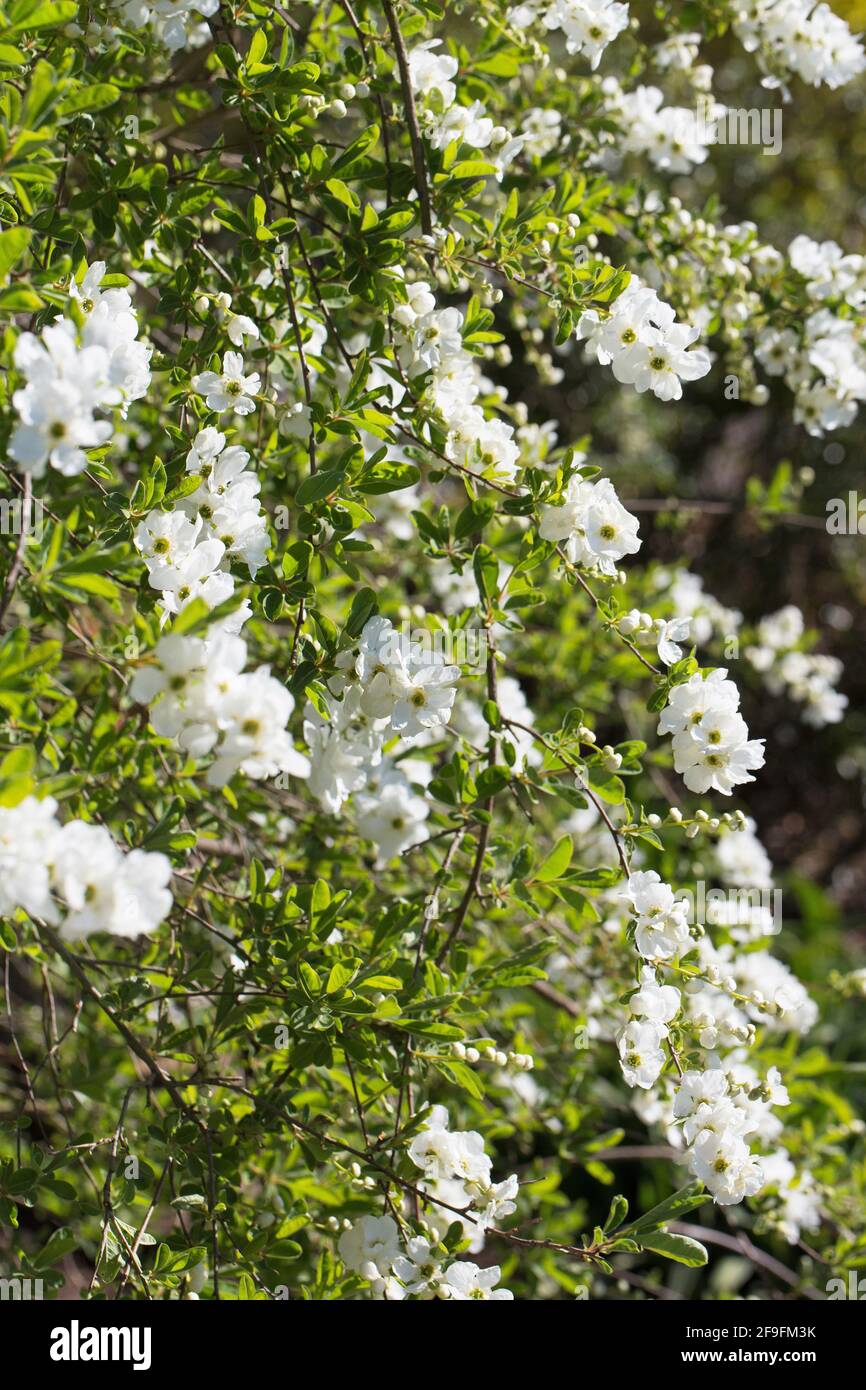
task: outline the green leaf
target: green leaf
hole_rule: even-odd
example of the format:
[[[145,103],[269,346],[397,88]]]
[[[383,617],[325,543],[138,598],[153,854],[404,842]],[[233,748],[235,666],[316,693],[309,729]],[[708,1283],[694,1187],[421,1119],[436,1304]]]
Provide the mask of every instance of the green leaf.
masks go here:
[[[491,798],[508,785],[511,779],[508,769],[501,766],[486,768],[476,780],[477,800],[487,800]]]
[[[253,35],[246,57],[246,65],[248,69],[257,64],[264,58],[268,50],[267,38],[263,30],[257,29]]]
[[[648,1235],[641,1235],[639,1239],[642,1247],[666,1258],[691,1267],[705,1266],[708,1260],[707,1250],[701,1243],[689,1237],[661,1231]]]
[[[91,86],[79,89],[60,101],[57,110],[60,117],[75,115],[84,112],[91,114],[114,104],[120,96],[120,89],[110,83],[98,83]]]
[[[0,234],[0,280],[5,280],[12,266],[17,262],[27,249],[32,234],[30,229],[25,227],[14,227]]]
[[[72,1231],[64,1227],[60,1227],[53,1232],[42,1249],[33,1259],[33,1263],[37,1268],[42,1269],[49,1267],[71,1251],[77,1248],[79,1244],[78,1239]],[[76,1192],[72,1189],[73,1198]]]
[[[354,968],[342,962],[336,962],[330,971],[326,985],[326,994],[333,994],[343,989],[352,979],[355,973]]]
[[[28,31],[37,29],[59,27],[76,18],[78,13],[78,5],[75,0],[19,0],[19,3],[13,5],[9,14],[10,27],[6,30],[9,35],[19,30]]]
[[[379,126],[374,124],[369,127],[348,146],[334,161],[332,167],[334,173],[342,173],[346,172],[360,162],[370,149],[374,147],[379,138]],[[331,179],[326,186],[331,190],[331,182],[339,182]]]
[[[571,835],[564,835],[558,840],[553,849],[536,871],[532,880],[544,883],[552,882],[562,877],[568,868],[572,858],[574,845]]]
[[[340,488],[344,480],[345,475],[343,471],[338,469],[321,470],[303,480],[299,486],[295,495],[295,499],[298,505],[304,507],[323,499]]]
[[[479,1077],[473,1069],[464,1062],[448,1057],[437,1057],[434,1063],[440,1071],[451,1077],[461,1088],[476,1099],[484,1099],[484,1089]]]
[[[628,1232],[640,1236],[693,1209],[708,1200],[708,1195],[703,1190],[703,1184],[697,1180],[683,1187],[644,1214],[627,1228]]]
[[[360,205],[357,197],[341,179],[331,178],[326,181],[325,186],[329,193],[339,202],[353,212],[358,212]]]

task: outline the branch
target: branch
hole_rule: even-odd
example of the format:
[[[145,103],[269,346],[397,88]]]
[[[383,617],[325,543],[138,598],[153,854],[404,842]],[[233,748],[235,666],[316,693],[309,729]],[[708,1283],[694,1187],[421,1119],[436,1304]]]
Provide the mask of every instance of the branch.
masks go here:
[[[407,51],[393,5],[392,0],[383,0],[383,6],[396,52],[405,112],[410,138],[415,174],[415,180],[420,204],[422,229],[425,235],[432,236],[433,221],[423,144],[420,132],[411,81]]]

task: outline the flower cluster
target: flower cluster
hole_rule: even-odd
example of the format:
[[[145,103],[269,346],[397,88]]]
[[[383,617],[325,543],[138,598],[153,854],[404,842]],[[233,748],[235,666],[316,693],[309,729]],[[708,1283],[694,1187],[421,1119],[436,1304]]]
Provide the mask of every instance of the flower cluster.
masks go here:
[[[501,1272],[497,1265],[482,1269],[471,1261],[455,1260],[446,1263],[445,1253],[437,1248],[439,1238],[419,1236],[407,1238],[404,1243],[399,1229],[392,1217],[365,1215],[345,1230],[338,1241],[339,1253],[346,1266],[368,1281],[375,1300],[402,1301],[410,1297],[425,1300],[436,1298],[458,1301],[480,1300],[501,1301],[514,1299],[510,1290],[496,1288]]]
[[[752,1152],[749,1141],[762,1136],[777,1123],[770,1107],[788,1105],[788,1094],[775,1068],[771,1068],[763,1084],[749,1067],[743,1076],[735,1065],[729,1069],[720,1066],[703,1071],[687,1071],[680,1079],[673,1101],[674,1118],[682,1121],[689,1168],[693,1175],[703,1181],[719,1205],[732,1205],[758,1193],[764,1184],[764,1176],[759,1159]]]
[[[209,39],[211,33],[203,20],[217,14],[219,10],[219,0],[120,0],[124,22],[135,28],[150,27],[156,38],[172,52],[192,47],[199,47]]]
[[[150,348],[137,340],[138,324],[128,292],[121,288],[99,289],[107,270],[104,262],[96,262],[86,271],[79,285],[74,283],[69,294],[84,325],[80,332],[71,318],[63,318],[47,326],[38,337],[28,332],[19,336],[14,353],[15,366],[28,377],[26,386],[14,393],[13,402],[20,418],[9,445],[9,453],[19,469],[41,479],[48,466],[69,477],[87,469],[87,451],[105,445],[114,432],[110,421],[97,415],[119,409],[124,415],[129,403],[145,395],[150,381]]]
[[[692,792],[705,793],[712,789],[729,796],[735,786],[756,780],[750,773],[764,765],[764,739],[750,740],[748,727],[738,711],[740,696],[736,685],[727,678],[727,670],[717,669],[706,675],[695,673],[685,682],[674,687],[660,716],[657,733],[673,735],[674,766]]]
[[[242,638],[223,631],[211,640],[171,633],[161,638],[150,659],[137,670],[129,687],[131,699],[150,706],[151,725],[159,735],[176,739],[181,747],[195,757],[215,754],[206,779],[210,786],[223,786],[239,770],[253,779],[269,778],[284,773],[304,778],[310,774],[308,759],[296,750],[286,726],[294,708],[294,698],[265,665],[246,673],[247,647]]]
[[[588,59],[593,70],[597,68],[605,48],[629,25],[629,6],[616,0],[520,0],[508,13],[509,23],[519,30],[539,24],[549,31],[561,31],[565,38],[567,51],[571,54],[582,54]]]
[[[635,946],[641,956],[648,962],[661,962],[669,960],[687,951],[692,943],[685,902],[676,898],[670,885],[663,882],[655,870],[633,872],[628,879],[627,891],[623,896],[630,904],[636,919],[635,934]]]
[[[423,824],[427,807],[413,792],[405,774],[393,762],[382,767],[384,744],[398,735],[405,747],[431,740],[450,720],[461,668],[445,663],[440,654],[401,637],[389,620],[377,615],[369,619],[362,630],[358,646],[342,654],[340,675],[331,682],[330,690],[335,699],[323,713],[310,701],[305,714],[304,736],[311,756],[310,789],[326,810],[337,814],[352,793],[366,793],[358,804],[362,820],[384,858],[427,837]]]
[[[501,180],[509,166],[523,148],[523,136],[514,136],[503,126],[495,124],[489,117],[483,104],[477,100],[468,105],[458,104],[456,87],[452,79],[458,72],[458,61],[449,55],[435,51],[441,46],[441,40],[430,40],[413,49],[409,56],[409,69],[413,90],[418,98],[424,133],[433,149],[441,150],[466,144],[476,151],[483,151],[497,179]]]
[[[20,909],[59,928],[62,936],[75,940],[100,931],[131,938],[154,931],[171,910],[173,898],[168,886],[172,871],[169,859],[164,854],[139,850],[124,852],[118,847],[105,827],[77,819],[61,824],[57,817],[57,803],[51,796],[40,800],[30,796],[13,808],[0,807],[0,917]]]
[[[675,1023],[696,1033],[701,1047],[710,1051],[724,1046],[736,1049],[753,1038],[753,1020],[768,1013],[775,1019],[786,1017],[788,1027],[811,1026],[803,1012],[812,1001],[795,997],[799,982],[767,952],[750,952],[734,960],[730,946],[716,950],[704,936],[699,946],[703,975],[690,975],[685,996],[686,1020],[682,1018],[683,994],[663,979],[665,967],[693,946],[684,904],[654,871],[641,871],[630,875],[625,896],[635,915],[635,946],[648,963],[641,968],[640,987],[629,999],[630,1019],[616,1036],[623,1075],[628,1085],[648,1092],[659,1080],[670,1056],[679,1073],[672,1092],[672,1119],[682,1121],[690,1171],[707,1185],[716,1202],[726,1206],[756,1194],[765,1182],[759,1162],[750,1149],[750,1139],[773,1141],[780,1129],[771,1107],[787,1105],[789,1098],[776,1069],[771,1068],[764,1083],[737,1050],[722,1064],[714,1052],[709,1070],[683,1070],[669,1036]],[[792,992],[784,1001],[781,984],[767,997],[755,982],[775,985],[781,976]]]
[[[743,397],[756,405],[769,400],[769,386],[757,380],[759,366],[769,377],[783,380],[795,398],[794,419],[816,438],[852,423],[866,395],[866,343],[861,316],[866,303],[866,257],[847,253],[834,241],[819,243],[802,234],[791,241],[787,256],[759,239],[754,223],[735,223],[722,227],[690,213],[674,196],[664,206],[653,192],[644,203],[645,216],[635,231],[664,246],[674,243],[676,254],[657,259],[651,270],[688,309],[695,322],[703,326],[716,319]],[[795,312],[776,306],[786,297],[782,287],[790,281],[799,282],[802,303]]]
[[[663,1045],[669,1034],[668,1024],[672,1022],[680,1011],[681,999],[679,990],[672,986],[658,983],[656,970],[646,965],[641,972],[641,988],[628,1000],[632,1017],[618,1035],[617,1042],[624,1079],[628,1085],[649,1089],[655,1084],[667,1060]]]
[[[846,23],[825,3],[815,4],[815,0],[738,0],[732,8],[733,27],[747,51],[756,53],[769,78],[765,80],[768,85],[780,85],[790,74],[796,74],[810,85],[836,88],[850,81],[864,70],[866,59],[862,45],[851,33]]]
[[[565,549],[569,560],[586,568],[612,577],[617,575],[617,564],[624,556],[637,553],[641,543],[638,537],[638,522],[621,503],[613,485],[609,480],[589,481],[578,470],[567,482],[562,504],[541,506],[539,532],[543,539],[555,542],[566,541]]]
[[[434,1209],[446,1223],[460,1222],[470,1242],[470,1251],[475,1254],[484,1247],[484,1232],[515,1211],[519,1180],[513,1175],[499,1183],[492,1182],[492,1161],[485,1151],[483,1138],[477,1131],[452,1131],[448,1128],[449,1118],[445,1108],[437,1105],[431,1108],[424,1127],[411,1141],[408,1152],[413,1162],[423,1172],[422,1189],[432,1201]]]
[[[802,235],[792,241],[788,253],[791,266],[804,278],[807,297],[819,307],[805,318],[801,334],[792,327],[767,327],[756,340],[755,355],[769,376],[782,376],[787,386],[795,393],[795,420],[815,436],[853,423],[860,403],[866,400],[866,350],[862,326],[848,316],[844,305],[860,310],[866,306],[866,259],[858,255],[845,255],[835,242],[817,243]],[[841,307],[841,313],[825,305],[827,299]]]
[[[844,671],[840,660],[832,656],[802,651],[799,646],[806,632],[802,612],[795,605],[787,605],[781,610],[762,619],[757,627],[757,643],[746,648],[745,654],[756,670],[762,673],[770,692],[775,695],[783,692],[791,699],[805,708],[802,715],[804,723],[816,728],[841,721],[848,703],[848,698],[834,687]]]
[[[405,374],[409,378],[430,374],[426,392],[428,399],[448,423],[447,457],[467,472],[503,482],[514,481],[520,462],[520,448],[513,427],[500,417],[488,415],[478,402],[483,387],[477,361],[464,347],[462,333],[465,315],[454,306],[439,311],[429,285],[419,281],[406,285],[406,302],[397,307],[394,317],[402,336],[397,357]]]
[[[682,396],[682,380],[690,381],[705,376],[712,366],[709,353],[703,347],[689,350],[699,337],[699,328],[677,322],[674,310],[636,276],[632,277],[627,287],[614,302],[609,313],[604,318],[595,309],[582,313],[576,329],[577,339],[587,341],[587,352],[595,357],[601,365],[609,365],[618,382],[631,385],[640,393],[650,390],[661,400],[679,400]]]
[[[789,1244],[794,1245],[800,1242],[802,1231],[813,1232],[819,1228],[822,1217],[823,1197],[809,1168],[795,1166],[785,1148],[781,1147],[772,1154],[761,1158],[761,1165],[767,1187],[776,1188],[777,1198],[776,1208],[771,1218],[774,1224]]]
[[[210,427],[199,431],[186,459],[186,472],[201,481],[196,489],[179,500],[171,511],[153,510],[142,520],[135,533],[135,543],[147,566],[150,586],[160,591],[164,616],[177,614],[198,598],[211,610],[230,599],[236,587],[229,568],[232,558],[244,560],[252,578],[265,561],[270,542],[266,520],[259,503],[260,480],[246,469],[250,453],[237,445],[226,448],[226,435]],[[222,622],[226,630],[237,632],[249,616],[249,604],[243,603]]]
[[[647,156],[655,168],[663,172],[686,174],[707,160],[711,142],[711,122],[724,115],[726,108],[717,102],[708,103],[702,120],[695,109],[681,106],[665,106],[662,90],[652,85],[640,85],[629,93],[623,90],[615,77],[606,77],[602,83],[605,111],[620,128],[622,135],[613,148],[619,153]]]

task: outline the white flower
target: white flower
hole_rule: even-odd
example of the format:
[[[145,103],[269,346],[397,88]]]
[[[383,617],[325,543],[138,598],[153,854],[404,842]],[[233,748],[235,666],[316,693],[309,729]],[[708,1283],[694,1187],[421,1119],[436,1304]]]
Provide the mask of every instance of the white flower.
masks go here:
[[[41,800],[29,796],[14,807],[0,807],[0,916],[10,915],[20,906],[30,914],[52,922],[56,920],[56,909],[52,900],[49,867],[52,861],[59,826],[56,820],[57,802],[49,796]]]
[[[338,813],[352,792],[360,790],[366,784],[368,764],[372,755],[369,743],[349,737],[348,730],[350,712],[339,705],[330,719],[325,719],[310,702],[305,710],[304,737],[310,756],[311,767],[309,783],[311,792],[328,812]],[[343,705],[352,697],[350,692]]]
[[[484,1150],[484,1140],[478,1132],[453,1132],[448,1129],[448,1117],[444,1107],[434,1106],[427,1118],[426,1125],[411,1141],[408,1151],[410,1158],[431,1179],[449,1179],[456,1176],[465,1181],[484,1184],[489,1182],[491,1163]]]
[[[534,107],[524,114],[521,130],[525,152],[532,158],[542,158],[556,148],[561,138],[561,116],[558,110]]]
[[[666,706],[661,712],[657,732],[675,734],[693,727],[698,724],[707,712],[734,711],[738,709],[740,697],[736,684],[727,679],[727,671],[721,668],[712,671],[706,678],[697,672],[685,682],[675,686],[671,692]]]
[[[699,337],[699,329],[686,325],[675,325],[665,331],[647,328],[641,340],[619,356],[614,358],[611,365],[614,375],[619,382],[633,385],[639,393],[649,390],[660,400],[679,400],[682,396],[681,380],[691,381],[706,375],[712,365],[709,355],[704,349],[686,350]]]
[[[152,586],[159,589],[170,587],[168,582],[177,567],[190,556],[196,545],[200,530],[200,523],[191,521],[183,512],[154,510],[147,515],[137,528],[134,537],[136,545],[148,566]]]
[[[198,47],[207,41],[209,30],[200,22],[199,15],[206,18],[215,15],[219,7],[219,0],[124,0],[123,8],[126,22],[135,27],[151,26],[157,38],[172,52],[191,47]]]
[[[498,1226],[502,1219],[516,1211],[516,1199],[519,1193],[519,1181],[515,1174],[499,1183],[486,1186],[478,1185],[477,1202],[480,1212],[481,1222],[485,1227]]]
[[[155,661],[140,668],[129,687],[132,698],[153,704],[150,720],[158,733],[177,738],[181,746],[197,758],[215,750],[217,756],[206,774],[209,785],[223,786],[239,769],[252,778],[264,778],[283,773],[305,778],[310,772],[309,760],[296,750],[286,726],[294,708],[293,695],[263,666],[252,672],[243,672],[247,650],[245,641],[224,629],[207,641],[173,633],[161,639],[154,653]]]
[[[441,1285],[443,1274],[441,1262],[433,1252],[429,1243],[424,1237],[414,1237],[407,1242],[405,1255],[398,1256],[393,1263],[394,1274],[404,1286],[406,1294],[428,1299],[436,1296]]]
[[[398,1227],[390,1216],[380,1216],[364,1215],[339,1237],[338,1247],[340,1255],[346,1266],[368,1280],[387,1278],[401,1253]]]
[[[172,896],[167,886],[171,876],[171,865],[166,856],[137,850],[124,857],[104,827],[74,820],[61,828],[53,851],[52,876],[57,891],[68,911],[61,924],[62,935],[75,939],[100,931],[132,937],[154,930],[171,910]]]
[[[396,769],[380,780],[378,790],[374,793],[369,786],[357,800],[357,829],[364,838],[373,841],[377,847],[377,866],[380,867],[409,847],[420,843],[428,838],[429,832],[424,822],[429,814],[427,801],[413,793],[408,780]]]
[[[429,127],[428,135],[432,148],[439,150],[445,149],[453,142],[464,143],[476,149],[484,149],[490,144],[494,128],[493,121],[486,116],[484,105],[477,101],[468,106],[453,105]]]
[[[417,666],[409,673],[407,685],[395,703],[391,719],[392,728],[408,740],[447,724],[453,707],[460,670],[457,666],[446,665],[440,661]]]
[[[245,338],[249,337],[253,340],[259,340],[260,334],[258,327],[252,319],[245,315],[230,314],[226,322],[226,331],[231,342],[238,348],[243,348]]]
[[[673,1114],[677,1118],[684,1118],[690,1116],[702,1106],[714,1106],[726,1096],[728,1091],[728,1084],[725,1072],[720,1069],[709,1069],[702,1072],[695,1070],[686,1071],[681,1078],[674,1100]]]
[[[14,392],[12,399],[20,420],[9,443],[9,455],[19,467],[40,479],[49,465],[68,477],[79,473],[87,467],[86,451],[104,444],[112,435],[111,423],[94,418],[94,411],[121,404],[122,393],[110,385],[110,355],[100,346],[79,347],[74,325],[67,319],[46,326],[39,338],[30,333],[21,334],[14,351],[15,366],[27,375],[27,386]]]
[[[672,887],[662,881],[656,871],[638,871],[629,877],[627,891],[623,896],[631,903],[636,915],[635,943],[639,953],[647,960],[669,960],[690,946],[691,940],[685,902],[675,899]]]
[[[493,1266],[483,1269],[470,1261],[457,1261],[447,1269],[441,1288],[441,1295],[455,1301],[481,1300],[500,1301],[514,1299],[512,1291],[496,1288],[501,1272],[499,1266]]]
[[[439,110],[446,110],[456,99],[456,87],[451,80],[458,71],[458,61],[447,54],[439,54],[433,51],[441,46],[442,40],[433,39],[416,46],[409,54],[409,67],[410,79],[414,92],[426,101],[435,98]]]
[[[595,309],[581,315],[576,330],[577,339],[587,339],[587,347],[603,365],[610,364],[616,379],[622,383],[633,385],[639,393],[651,389],[658,398],[664,400],[679,399],[682,395],[681,380],[694,380],[707,374],[712,364],[709,355],[703,348],[692,348],[699,335],[699,328],[675,322],[674,310],[633,275],[627,288],[612,304],[609,316],[603,320]]]
[[[790,363],[799,352],[799,339],[792,329],[783,329],[765,328],[756,341],[755,355],[769,376],[783,376]]]
[[[667,1024],[675,1018],[680,1009],[681,999],[679,990],[672,986],[658,984],[654,970],[644,966],[641,973],[641,988],[629,999],[629,1007],[632,1014],[662,1024]]]
[[[624,1079],[629,1086],[636,1086],[647,1089],[654,1085],[662,1070],[665,1062],[665,1054],[661,1045],[667,1035],[667,1029],[659,1022],[650,1020],[642,1021],[632,1020],[621,1031],[618,1038],[618,1046]]]
[[[750,772],[764,765],[763,740],[748,740],[748,726],[739,714],[725,709],[707,711],[691,727],[675,735],[673,742],[674,764],[690,790],[701,793],[714,789],[726,795],[730,794],[734,786],[755,780]]]
[[[406,302],[398,304],[393,311],[392,319],[404,329],[411,328],[417,320],[433,313],[436,308],[436,300],[428,284],[423,281],[416,281],[405,285]]]
[[[219,569],[226,549],[219,540],[208,540],[200,543],[174,567],[160,567],[156,579],[153,570],[150,577],[151,585],[162,590],[164,610],[174,615],[199,597],[212,609],[230,597],[235,587],[231,575]]]
[[[246,376],[243,357],[238,352],[225,352],[222,372],[206,371],[192,377],[192,387],[199,394],[205,396],[208,408],[219,413],[231,410],[240,415],[246,415],[255,411],[255,401],[251,398],[259,391],[260,379],[258,372]]]
[[[194,441],[186,457],[186,471],[207,478],[212,470],[215,461],[225,447],[226,435],[211,426],[198,431]]]
[[[656,623],[657,647],[659,658],[664,664],[669,666],[681,659],[683,655],[683,649],[677,644],[688,639],[691,628],[691,618],[677,618],[666,622],[660,618]]]
[[[626,28],[629,18],[628,5],[612,0],[553,0],[550,4],[544,3],[544,13],[541,17],[547,30],[561,29],[565,37],[567,51],[572,54],[584,53],[593,69],[597,67],[604,49]],[[534,16],[534,6],[520,4],[510,13],[521,28]]]
[[[612,484],[606,478],[592,483],[575,473],[569,480],[562,506],[544,505],[541,509],[539,533],[543,539],[554,541],[566,540],[566,554],[572,562],[612,576],[617,573],[617,562],[626,555],[636,553],[640,548],[637,519],[623,507]]]
[[[746,1142],[739,1135],[704,1130],[689,1151],[689,1167],[694,1176],[704,1182],[719,1205],[738,1204],[744,1197],[756,1195],[763,1183],[763,1174],[758,1160],[751,1152]]]
[[[156,732],[163,736],[172,737],[178,734],[188,719],[187,711],[192,706],[207,666],[207,647],[203,640],[182,635],[168,634],[160,639],[153,653],[154,660],[137,668],[129,687],[129,695],[133,701],[156,706],[151,711],[151,721]]]
[[[223,786],[239,769],[252,778],[267,778],[283,771],[305,779],[310,773],[310,761],[296,750],[285,727],[294,707],[294,698],[282,683],[271,676],[267,665],[241,675],[225,693],[216,710],[217,722],[222,732],[216,759],[208,771],[207,780],[210,785]]]

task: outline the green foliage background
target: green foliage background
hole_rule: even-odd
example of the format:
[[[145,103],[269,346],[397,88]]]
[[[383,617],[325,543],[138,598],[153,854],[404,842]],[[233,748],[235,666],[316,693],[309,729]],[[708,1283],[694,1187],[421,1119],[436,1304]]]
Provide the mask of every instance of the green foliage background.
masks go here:
[[[418,1177],[402,1151],[426,1104],[447,1104],[455,1124],[483,1131],[498,1176],[517,1171],[524,1186],[514,1228],[535,1246],[489,1236],[487,1251],[518,1298],[776,1296],[806,1297],[863,1260],[863,1005],[842,978],[861,962],[866,875],[863,539],[833,540],[823,528],[825,501],[859,485],[863,428],[840,431],[841,461],[793,425],[784,392],[759,409],[723,395],[724,361],[675,408],[633,394],[571,353],[557,387],[536,381],[510,303],[527,304],[548,338],[566,337],[580,308],[604,306],[623,284],[629,194],[647,172],[626,170],[620,187],[564,158],[507,177],[492,207],[478,171],[441,159],[431,187],[441,222],[460,222],[467,242],[442,249],[456,304],[467,248],[494,264],[509,294],[495,313],[473,301],[467,344],[507,341],[514,360],[495,374],[536,420],[556,419],[568,444],[593,434],[591,458],[628,498],[694,503],[640,512],[644,548],[619,599],[622,608],[651,603],[650,563],[684,561],[749,622],[794,601],[845,662],[846,723],[815,734],[755,684],[743,694],[749,726],[767,741],[767,765],[745,799],[783,878],[786,923],[775,946],[821,1005],[822,1020],[806,1041],[762,1037],[761,1062],[781,1067],[792,1096],[788,1141],[826,1189],[826,1219],[815,1242],[788,1247],[756,1204],[726,1212],[672,1193],[684,1182],[630,1110],[611,1045],[574,1046],[585,1002],[545,992],[545,963],[561,938],[599,937],[597,897],[619,874],[560,851],[562,822],[585,801],[560,774],[577,758],[600,797],[633,821],[659,806],[654,778],[674,776],[647,709],[656,683],[605,626],[605,616],[522,522],[553,485],[536,471],[525,504],[464,482],[404,432],[405,472],[379,460],[359,441],[393,433],[388,408],[368,390],[365,358],[340,378],[328,360],[313,408],[318,469],[263,407],[250,436],[267,510],[290,509],[251,597],[250,648],[302,698],[316,695],[375,604],[386,614],[430,598],[424,555],[444,554],[479,577],[488,622],[524,620],[508,659],[551,746],[540,769],[521,773],[447,742],[437,771],[433,840],[381,871],[350,825],[321,814],[298,782],[283,788],[238,777],[220,794],[124,694],[133,667],[158,639],[158,613],[131,536],[146,511],[181,494],[186,450],[203,410],[188,383],[222,348],[216,325],[196,312],[196,296],[230,287],[236,310],[276,320],[287,310],[282,280],[254,299],[249,288],[277,242],[289,247],[289,279],[307,307],[384,349],[395,274],[420,230],[409,140],[380,4],[358,3],[364,45],[340,3],[224,5],[210,44],[169,61],[140,30],[105,52],[63,31],[86,5],[8,0],[3,4],[0,205],[1,440],[14,427],[12,350],[19,332],[52,319],[82,262],[102,258],[130,289],[154,349],[152,391],[134,407],[127,449],[94,451],[86,475],[48,480],[44,534],[30,537],[0,636],[0,803],[13,807],[31,790],[61,798],[64,814],[108,825],[120,843],[169,853],[176,871],[172,918],[152,939],[67,945],[21,913],[0,923],[6,1003],[0,1030],[0,1271],[43,1278],[51,1297],[182,1297],[203,1270],[202,1297],[348,1299],[363,1287],[336,1259],[334,1222],[379,1209]],[[713,203],[732,221],[750,216],[779,247],[800,231],[862,250],[865,209],[863,84],[832,94],[796,90],[779,159],[730,150],[668,188],[697,212]],[[493,0],[477,6],[488,27],[426,1],[398,6],[407,42],[441,32],[463,44],[466,92],[496,107],[520,64]],[[761,104],[757,70],[707,5],[637,7],[647,37],[703,24],[727,100]],[[613,260],[576,264],[571,246],[556,243],[558,309],[532,298],[546,222],[572,210]],[[366,131],[329,128],[321,141],[297,104],[365,74],[374,86]],[[461,1038],[532,1052],[541,1096],[529,1104],[489,1065],[466,1066],[448,1049]],[[631,839],[665,878],[690,882],[702,847],[642,825]],[[564,81],[536,72],[523,104],[556,100],[574,130],[597,119],[585,75]],[[374,520],[385,490],[422,479],[422,517],[408,548]],[[616,778],[575,741],[578,710],[625,758]],[[703,1225],[709,1263],[669,1254],[661,1224]],[[495,560],[521,566],[512,606],[497,607]],[[609,979],[623,991],[633,984],[633,962],[609,942]],[[476,863],[483,891],[442,956]],[[417,970],[414,947],[434,885],[441,901]],[[257,370],[294,349],[271,335],[253,357]],[[0,573],[11,574],[17,540],[3,535]],[[460,849],[443,869],[445,833],[459,828]],[[21,481],[2,463],[0,491],[12,499]],[[617,1225],[670,1201],[639,1230]],[[711,800],[682,796],[686,817]],[[196,610],[186,630],[204,632],[208,618]],[[389,209],[369,215],[371,192]]]

